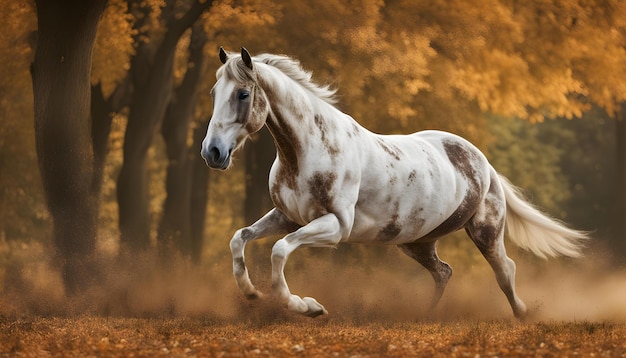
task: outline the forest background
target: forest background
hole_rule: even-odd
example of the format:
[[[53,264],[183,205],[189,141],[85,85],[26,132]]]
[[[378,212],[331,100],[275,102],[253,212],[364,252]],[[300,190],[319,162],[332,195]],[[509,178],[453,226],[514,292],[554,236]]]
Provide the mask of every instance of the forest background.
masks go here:
[[[482,149],[497,170],[525,189],[532,201],[552,215],[593,234],[588,254],[610,268],[624,268],[626,253],[625,227],[626,139],[626,4],[619,1],[494,0],[484,1],[290,1],[98,0],[87,6],[81,1],[0,1],[0,27],[0,276],[4,308],[44,312],[57,311],[66,294],[86,294],[114,286],[115,296],[87,307],[110,311],[149,310],[150,304],[157,308],[211,310],[206,303],[181,304],[176,282],[187,276],[187,290],[206,300],[215,300],[218,293],[231,290],[228,240],[236,229],[252,222],[272,207],[267,191],[267,173],[275,155],[272,139],[264,129],[236,157],[235,167],[226,172],[208,171],[198,152],[213,107],[209,92],[214,83],[219,45],[236,52],[243,45],[254,54],[263,52],[287,54],[299,59],[319,83],[329,83],[339,88],[339,108],[371,130],[380,133],[409,133],[427,128],[459,133]],[[309,263],[324,259],[338,266],[321,271],[367,264],[363,275],[396,260],[389,249],[343,246],[334,251],[306,250],[291,260],[288,271],[316,270]],[[449,239],[440,252],[455,267],[470,271],[482,259],[462,233]],[[267,272],[269,241],[249,246],[249,255],[260,276]],[[509,247],[521,260],[530,260],[536,276],[549,266]],[[86,74],[85,88],[73,83],[76,72]],[[416,265],[407,261],[404,275],[418,275]],[[165,291],[166,298],[150,301],[145,298]],[[589,267],[566,259],[565,267]],[[55,88],[47,99],[42,93],[44,87]],[[203,284],[210,293],[193,291]]]

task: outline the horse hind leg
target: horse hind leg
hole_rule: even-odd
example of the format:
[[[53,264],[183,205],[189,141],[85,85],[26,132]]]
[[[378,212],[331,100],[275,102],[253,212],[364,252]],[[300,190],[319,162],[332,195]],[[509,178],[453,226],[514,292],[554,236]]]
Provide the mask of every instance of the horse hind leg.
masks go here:
[[[521,299],[517,296],[515,289],[515,276],[516,266],[513,260],[507,256],[504,244],[504,227],[506,211],[506,206],[503,195],[496,195],[495,191],[492,186],[486,198],[480,206],[476,213],[466,226],[466,231],[474,243],[488,262],[494,271],[499,286],[506,296],[516,317],[523,318],[526,314],[527,310],[525,305]]]
[[[438,257],[436,249],[435,241],[430,242],[417,242],[406,244],[398,245],[401,251],[418,262],[430,272],[435,282],[435,290],[429,309],[432,312],[440,300],[447,284],[452,274],[452,268]]]

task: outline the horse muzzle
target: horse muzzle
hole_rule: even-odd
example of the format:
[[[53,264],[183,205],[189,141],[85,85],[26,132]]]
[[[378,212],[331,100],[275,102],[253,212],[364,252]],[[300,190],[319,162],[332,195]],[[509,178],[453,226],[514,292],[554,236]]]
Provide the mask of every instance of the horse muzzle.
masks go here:
[[[207,146],[203,146],[201,154],[206,163],[210,168],[215,169],[224,170],[228,168],[230,164],[231,154],[232,150],[227,148],[219,143],[212,142]]]

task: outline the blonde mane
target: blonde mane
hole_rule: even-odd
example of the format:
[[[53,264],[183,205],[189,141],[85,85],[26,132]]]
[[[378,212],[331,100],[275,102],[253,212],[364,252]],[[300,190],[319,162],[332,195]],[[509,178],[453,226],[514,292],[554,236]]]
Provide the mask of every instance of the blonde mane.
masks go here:
[[[337,104],[336,94],[336,90],[327,85],[318,85],[312,81],[312,73],[303,69],[299,61],[284,55],[264,54],[260,54],[252,58],[254,62],[264,63],[277,69],[317,97],[332,105]],[[243,62],[240,55],[229,52],[229,60],[218,71],[216,75],[219,79],[225,72],[235,80],[241,82],[249,81],[254,79],[252,72]]]

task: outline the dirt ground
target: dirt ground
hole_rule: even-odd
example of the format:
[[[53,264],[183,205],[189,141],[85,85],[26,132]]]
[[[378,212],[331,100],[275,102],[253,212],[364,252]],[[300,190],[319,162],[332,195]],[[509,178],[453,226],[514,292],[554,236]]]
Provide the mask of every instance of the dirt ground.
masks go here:
[[[160,356],[189,357],[312,356],[335,357],[376,357],[437,356],[456,357],[501,356],[585,356],[626,357],[626,324],[603,322],[546,322],[522,323],[512,320],[489,321],[409,322],[382,323],[378,322],[336,322],[332,318],[310,319],[282,316],[274,320],[250,318],[242,322],[222,321],[205,317],[192,317],[110,318],[112,317],[88,316],[46,318],[42,317],[18,318],[0,317],[0,357],[20,356],[31,357],[55,356],[144,357]]]
[[[529,308],[530,316],[524,323],[516,320],[487,263],[481,258],[474,260],[460,247],[447,249],[449,261],[459,263],[442,299],[435,312],[427,312],[434,286],[430,274],[396,250],[388,250],[383,261],[373,254],[357,260],[336,252],[295,254],[288,272],[291,292],[315,297],[328,308],[329,315],[311,319],[287,312],[270,294],[263,300],[246,301],[232,279],[232,262],[228,253],[211,265],[199,267],[184,262],[158,270],[148,262],[130,269],[112,264],[105,266],[109,274],[97,287],[72,297],[64,296],[61,277],[36,260],[23,265],[20,270],[4,271],[4,289],[0,295],[0,357],[151,357],[158,356],[189,357],[279,357],[283,356],[342,357],[468,357],[503,356],[564,357],[579,356],[626,357],[626,269],[603,266],[602,255],[582,261],[548,262],[519,258],[517,288]],[[271,292],[268,262],[250,260],[252,279],[264,293]],[[32,250],[24,250],[24,255],[30,255]]]

